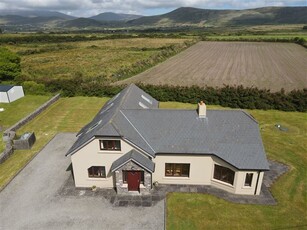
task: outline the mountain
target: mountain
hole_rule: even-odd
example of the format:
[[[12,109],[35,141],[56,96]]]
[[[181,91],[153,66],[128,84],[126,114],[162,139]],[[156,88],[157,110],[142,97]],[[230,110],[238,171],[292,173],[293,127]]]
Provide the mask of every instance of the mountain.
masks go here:
[[[75,17],[58,12],[54,11],[36,10],[0,10],[0,16],[14,15],[18,16],[27,17],[55,17],[68,20],[69,19],[73,19],[77,17]]]
[[[102,13],[91,17],[89,18],[92,19],[99,21],[126,21],[136,19],[144,16],[139,15],[127,14],[120,14],[109,12],[104,12],[106,13]]]
[[[49,24],[62,21],[66,20],[58,17],[40,17],[42,16],[34,17],[26,17],[14,15],[7,15],[5,16],[0,16],[0,25],[27,25],[38,26],[42,26],[46,24]]]
[[[202,9],[187,7],[182,7],[165,14],[154,16],[148,16],[128,21],[127,24],[131,26],[167,26],[190,25],[204,25],[219,26],[242,25],[251,25],[274,24],[307,24],[307,7],[268,7],[243,10],[216,10]]]
[[[85,18],[76,18],[78,19],[68,20],[60,23],[59,26],[69,28],[78,28],[95,27],[99,27],[103,26],[103,24],[93,19]]]

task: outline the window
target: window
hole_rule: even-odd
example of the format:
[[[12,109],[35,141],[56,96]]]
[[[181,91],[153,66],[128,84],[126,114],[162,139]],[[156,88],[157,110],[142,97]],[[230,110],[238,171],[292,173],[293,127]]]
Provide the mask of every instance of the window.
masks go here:
[[[109,150],[120,151],[121,149],[121,145],[120,140],[100,140],[100,149],[103,150]]]
[[[165,166],[165,176],[170,177],[189,177],[190,165],[191,164],[180,164],[170,163],[166,163]]]
[[[97,127],[101,122],[101,120],[99,121],[89,128],[86,133],[90,132],[91,131]]]
[[[110,104],[104,109],[99,113],[102,114],[107,111],[108,113],[108,111],[113,105],[113,103]]]
[[[106,175],[105,166],[93,166],[89,168],[88,169],[88,177],[91,178],[106,178]]]
[[[234,178],[235,172],[230,169],[229,168],[218,165],[215,165],[214,168],[214,179],[215,179],[231,184],[232,186],[234,182]]]
[[[254,173],[246,173],[245,181],[244,186],[249,186],[250,188],[252,184],[253,174]]]

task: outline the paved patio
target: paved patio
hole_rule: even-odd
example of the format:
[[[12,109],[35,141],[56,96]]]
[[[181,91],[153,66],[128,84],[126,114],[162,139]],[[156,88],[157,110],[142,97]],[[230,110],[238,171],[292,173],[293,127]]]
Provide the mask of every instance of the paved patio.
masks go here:
[[[236,195],[211,186],[195,185],[159,185],[154,187],[150,195],[144,195],[142,196],[137,194],[133,195],[117,195],[115,189],[97,189],[96,191],[92,191],[89,189],[85,189],[75,188],[72,176],[68,178],[65,184],[58,194],[61,196],[92,196],[103,197],[109,201],[113,206],[124,207],[128,206],[145,207],[153,206],[157,203],[165,198],[167,193],[174,192],[196,193],[211,194],[234,203],[247,204],[275,205],[277,203],[269,189],[274,181],[288,170],[287,166],[274,161],[269,161],[271,170],[265,174],[260,195],[256,196],[250,195]]]

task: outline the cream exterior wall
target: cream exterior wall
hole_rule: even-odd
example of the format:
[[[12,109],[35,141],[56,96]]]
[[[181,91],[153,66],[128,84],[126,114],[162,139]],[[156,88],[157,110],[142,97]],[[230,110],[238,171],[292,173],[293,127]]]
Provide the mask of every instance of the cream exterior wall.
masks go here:
[[[121,141],[121,151],[114,151],[100,150],[100,145],[99,140],[121,140],[114,138],[101,138],[99,139],[95,139],[93,140],[71,156],[71,158],[73,169],[75,184],[76,187],[90,187],[94,185],[101,188],[112,188],[116,185],[113,180],[113,176],[110,170],[113,162],[126,153],[133,149],[131,145],[122,140]],[[106,174],[106,178],[88,178],[88,169],[92,166],[105,166]]]
[[[183,184],[206,185],[211,185],[218,188],[225,190],[231,193],[249,195],[254,195],[255,190],[257,181],[258,173],[257,171],[240,171],[235,168],[224,161],[214,156],[195,156],[187,155],[183,156],[165,155],[157,155],[155,159],[152,160],[155,162],[155,171],[152,177],[154,182],[156,181],[161,184]],[[190,173],[189,177],[165,177],[165,163],[190,163]],[[235,172],[234,183],[233,185],[217,180],[213,178],[215,164],[223,166],[229,168]],[[253,178],[251,186],[244,186],[246,173],[254,173]],[[257,195],[259,195],[263,177],[263,172],[261,172],[259,178],[257,190]]]
[[[194,155],[182,155],[164,154],[162,155],[158,155],[152,159],[155,164],[155,171],[152,175],[152,183],[156,181],[161,184],[179,184],[202,185],[210,185],[227,191],[231,193],[249,195],[254,195],[259,171],[240,171],[235,168],[224,161],[214,156]],[[76,187],[91,187],[94,185],[101,188],[113,188],[115,184],[113,173],[109,172],[113,162],[126,153],[135,148],[124,140],[113,138],[101,138],[99,139],[94,139],[74,154],[71,157],[73,168],[74,178]],[[165,177],[165,163],[186,163],[190,164],[190,173],[189,177]],[[217,180],[213,178],[214,168],[215,163],[216,164],[229,168],[235,172],[234,184],[233,185]],[[121,151],[114,151],[100,150],[100,145],[99,140],[121,140]],[[105,166],[106,172],[106,178],[88,178],[88,169],[92,166]],[[246,173],[253,173],[252,186],[244,186]],[[259,195],[262,183],[264,173],[260,171],[256,195]]]
[[[155,171],[152,178],[153,182],[157,181],[161,184],[190,184],[209,185],[212,172],[212,160],[211,156],[195,156],[187,155],[183,156],[165,155],[157,155],[153,160],[155,164]],[[165,177],[165,163],[190,163],[190,173],[189,177]]]

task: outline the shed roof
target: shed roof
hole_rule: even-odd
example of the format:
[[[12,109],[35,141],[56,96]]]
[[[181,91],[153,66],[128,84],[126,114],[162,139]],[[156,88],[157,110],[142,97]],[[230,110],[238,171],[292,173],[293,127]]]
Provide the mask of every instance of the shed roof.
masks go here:
[[[7,92],[12,88],[15,86],[11,85],[0,85],[0,92]]]

